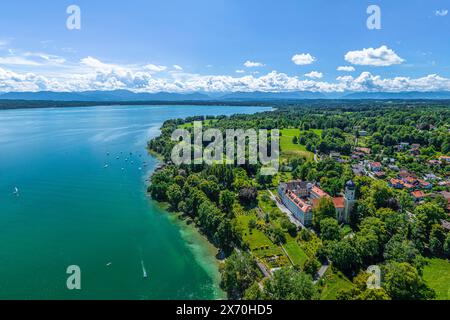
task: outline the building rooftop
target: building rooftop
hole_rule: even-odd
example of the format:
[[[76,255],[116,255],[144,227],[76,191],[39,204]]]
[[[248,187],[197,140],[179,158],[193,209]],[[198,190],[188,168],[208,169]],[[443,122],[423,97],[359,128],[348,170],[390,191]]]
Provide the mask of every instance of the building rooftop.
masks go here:
[[[383,165],[379,162],[372,162],[371,164],[370,162],[370,166],[375,167],[380,167]]]
[[[423,191],[417,190],[418,191],[414,191],[410,194],[414,195],[412,196],[416,198],[421,198],[425,197],[425,193]]]
[[[299,209],[305,213],[310,211],[312,207],[303,200],[296,195],[295,194],[294,192],[288,190],[287,195]]]
[[[325,197],[330,197],[326,192],[316,186],[313,186],[311,190],[313,192],[319,196],[320,198]]]
[[[344,197],[335,197],[334,196],[333,201],[335,208],[344,208],[345,206],[345,202]]]

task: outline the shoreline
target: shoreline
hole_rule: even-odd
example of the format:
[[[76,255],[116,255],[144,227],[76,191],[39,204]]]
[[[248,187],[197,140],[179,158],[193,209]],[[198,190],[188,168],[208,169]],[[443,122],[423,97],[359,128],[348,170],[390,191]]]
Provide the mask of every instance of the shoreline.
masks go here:
[[[213,100],[203,101],[188,101],[190,100],[182,101],[65,101],[43,100],[5,100],[0,98],[0,111],[4,110],[51,109],[77,108],[125,106],[191,106],[206,107],[210,106],[239,107],[271,107],[274,103],[291,104],[293,102],[285,101],[226,101],[217,101]],[[295,103],[305,103],[301,100]]]
[[[213,300],[222,300],[227,298],[226,294],[220,287],[221,276],[220,271],[221,260],[216,257],[219,253],[219,249],[213,245],[203,233],[196,226],[194,222],[188,218],[184,217],[182,213],[178,212],[174,212],[169,209],[168,203],[155,200],[149,194],[146,189],[145,191],[149,201],[153,201],[164,213],[171,222],[179,228],[180,234],[186,245],[194,256],[195,260],[211,278],[214,295]],[[161,154],[147,149],[150,155],[157,159],[158,163],[153,170],[148,172],[149,177],[146,183],[146,187],[150,186],[151,177],[166,164],[163,160]]]

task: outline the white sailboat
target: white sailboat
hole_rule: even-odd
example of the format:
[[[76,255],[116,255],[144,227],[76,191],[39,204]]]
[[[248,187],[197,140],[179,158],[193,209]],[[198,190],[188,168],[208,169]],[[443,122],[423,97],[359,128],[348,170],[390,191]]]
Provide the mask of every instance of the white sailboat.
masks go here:
[[[17,196],[19,196],[19,189],[16,187],[15,186],[13,194]]]

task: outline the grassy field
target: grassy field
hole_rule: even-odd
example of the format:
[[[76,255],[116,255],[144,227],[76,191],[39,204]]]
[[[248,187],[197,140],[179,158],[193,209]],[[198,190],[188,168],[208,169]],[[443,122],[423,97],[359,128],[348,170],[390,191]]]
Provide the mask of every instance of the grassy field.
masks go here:
[[[297,241],[293,240],[289,241],[283,245],[284,248],[295,265],[297,265],[301,267],[305,264],[308,259],[308,256],[298,244]]]
[[[252,254],[265,264],[269,269],[282,266],[289,265],[288,259],[285,255],[281,247],[275,244],[261,231],[256,228],[250,231],[248,227],[248,222],[252,219],[257,220],[257,214],[249,214],[247,215],[241,215],[237,217],[239,227],[242,231],[244,241],[249,244],[250,250]]]
[[[424,269],[423,276],[428,285],[435,290],[437,295],[437,299],[442,300],[450,300],[450,262],[440,259],[434,258],[436,259],[427,259],[427,264]]]
[[[351,288],[352,284],[343,274],[339,272],[334,272],[330,267],[324,276],[321,281],[322,283],[321,300],[336,300],[337,293],[341,290],[347,290]]]
[[[216,120],[218,119],[206,119],[208,120],[204,120],[203,123],[204,126],[208,126],[213,124],[218,121]],[[189,122],[184,124],[183,124],[179,126],[180,128],[187,129],[193,127],[193,122]]]
[[[304,157],[310,160],[313,158],[313,153],[306,150],[306,146],[298,144],[293,144],[293,139],[295,136],[299,137],[301,132],[299,129],[283,129],[279,132],[281,132],[280,142],[281,154],[282,158],[287,160],[294,157]],[[313,129],[315,130],[310,130],[320,136],[323,130],[317,129]]]
[[[257,220],[257,215],[242,215],[237,217],[238,224],[241,229],[243,233],[243,238],[245,242],[249,243],[251,251],[263,248],[269,247],[273,247],[275,246],[269,238],[261,231],[256,228],[249,231],[248,224],[251,219]]]

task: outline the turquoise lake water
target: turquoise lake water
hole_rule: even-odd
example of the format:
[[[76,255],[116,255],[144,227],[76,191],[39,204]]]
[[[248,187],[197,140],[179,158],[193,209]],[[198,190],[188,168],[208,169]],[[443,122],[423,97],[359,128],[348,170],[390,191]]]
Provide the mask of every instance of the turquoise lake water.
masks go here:
[[[157,135],[164,120],[195,115],[228,115],[236,113],[252,113],[269,109],[253,107],[170,106],[110,106],[50,109],[10,110],[0,111],[0,299],[213,299],[224,298],[218,286],[219,277],[213,249],[198,233],[173,218],[146,196],[146,180],[158,161],[145,152],[146,141]],[[81,268],[81,290],[68,291],[66,268],[75,264]],[[149,278],[143,278],[143,265]],[[13,194],[17,186],[19,194]]]

